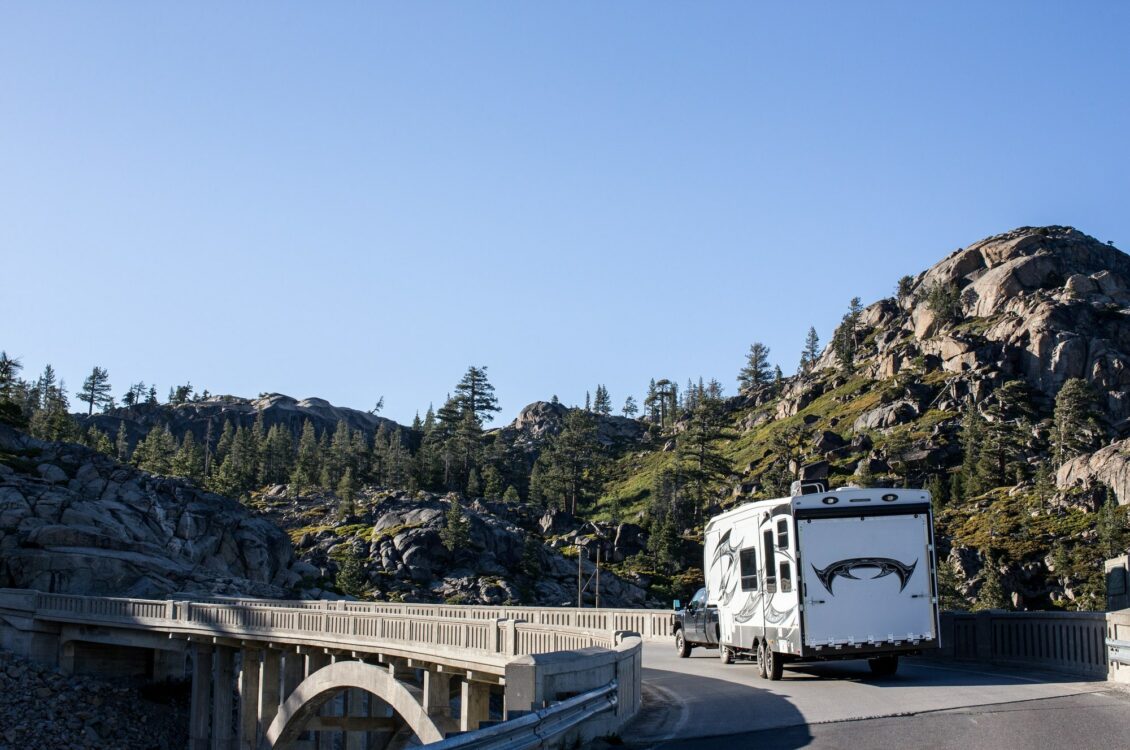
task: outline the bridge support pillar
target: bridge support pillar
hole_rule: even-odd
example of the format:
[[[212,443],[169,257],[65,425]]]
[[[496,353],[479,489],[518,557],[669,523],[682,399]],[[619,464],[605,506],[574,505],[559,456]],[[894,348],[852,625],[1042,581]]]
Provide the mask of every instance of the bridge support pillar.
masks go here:
[[[233,706],[234,670],[234,649],[227,646],[216,646],[215,651],[215,663],[213,674],[212,750],[231,750],[233,741]]]
[[[368,717],[369,713],[368,709],[369,697],[365,691],[352,687],[347,693],[347,702],[345,714],[348,717]],[[366,731],[345,731],[345,750],[366,750],[367,735]]]
[[[295,651],[286,651],[284,657],[282,687],[280,705],[288,698],[293,691],[302,681],[305,675],[305,657]]]
[[[258,709],[258,713],[260,720],[260,735],[264,734],[274,720],[281,702],[280,697],[281,668],[282,656],[280,651],[273,649],[266,649],[263,653],[263,658],[261,668],[260,691]]]
[[[480,722],[489,720],[489,703],[490,689],[489,685],[463,679],[461,683],[461,702],[460,731],[472,731],[478,729]]]
[[[195,644],[193,648],[193,666],[189,731],[189,750],[209,750],[209,733],[212,704],[211,699],[212,675],[212,646],[205,644]]]
[[[451,716],[450,674],[442,673],[425,669],[423,677],[423,697],[424,709],[430,716],[447,718]]]
[[[239,717],[239,731],[237,739],[237,747],[241,750],[257,750],[257,730],[259,714],[258,708],[260,693],[261,668],[260,659],[262,651],[252,648],[243,648],[241,656],[241,665],[239,685],[240,700]]]

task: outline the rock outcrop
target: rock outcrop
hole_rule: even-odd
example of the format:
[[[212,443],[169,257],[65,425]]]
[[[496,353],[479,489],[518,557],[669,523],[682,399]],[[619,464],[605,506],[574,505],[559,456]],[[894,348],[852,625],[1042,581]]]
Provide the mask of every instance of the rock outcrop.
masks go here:
[[[532,531],[538,523],[528,512],[529,506],[516,505],[508,510],[503,503],[476,501],[462,506],[468,525],[468,544],[452,551],[444,546],[442,536],[451,499],[430,493],[380,490],[365,489],[355,501],[355,515],[336,521],[333,498],[306,497],[298,500],[277,500],[265,511],[275,522],[289,529],[301,559],[327,583],[334,581],[346,559],[360,560],[366,597],[407,601],[482,604],[520,603],[553,606],[576,604],[577,562],[546,543],[544,537]],[[601,606],[618,607],[646,606],[646,580],[628,581],[605,570],[601,571]],[[639,530],[625,529],[622,546],[640,549]],[[581,571],[586,578],[594,573],[593,561],[584,558]]]
[[[1098,483],[1109,487],[1120,505],[1130,505],[1130,440],[1121,440],[1113,443],[1091,454],[1071,459],[1061,466],[1056,475],[1057,486],[1062,490],[1077,487],[1093,488]]]
[[[1090,382],[1102,397],[1111,420],[1126,430],[1130,416],[1130,255],[1070,227],[1022,227],[981,241],[959,250],[915,278],[901,301],[881,300],[862,311],[860,341],[874,340],[861,353],[873,378],[892,377],[920,357],[945,372],[966,376],[976,398],[979,380],[994,383],[1021,377],[1050,400],[1068,378],[1082,378]],[[945,320],[926,300],[935,286],[952,289],[959,309],[954,320]],[[837,357],[829,346],[817,367],[836,367]]]
[[[545,442],[560,433],[570,408],[560,403],[538,401],[524,407],[512,423],[497,432],[501,440],[530,452],[537,452]],[[647,431],[646,425],[639,420],[618,416],[595,415],[598,441],[607,448],[623,447],[636,443],[642,439]]]
[[[61,593],[161,597],[174,592],[282,596],[298,578],[291,569],[294,552],[285,533],[264,520],[253,518],[240,503],[200,490],[186,481],[154,476],[120,464],[109,457],[79,445],[39,441],[0,424],[0,587],[30,588]]]

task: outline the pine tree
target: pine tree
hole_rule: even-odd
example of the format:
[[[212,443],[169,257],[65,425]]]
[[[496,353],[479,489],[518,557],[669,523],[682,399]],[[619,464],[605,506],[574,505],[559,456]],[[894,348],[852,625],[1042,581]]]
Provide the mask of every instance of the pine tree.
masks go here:
[[[305,420],[297,450],[297,454],[290,477],[290,482],[294,487],[295,494],[301,494],[314,486],[321,472],[321,461],[315,429],[309,420]]]
[[[196,443],[192,431],[186,431],[179,449],[171,461],[170,470],[173,475],[188,478],[200,483],[203,479],[203,451]]]
[[[639,411],[636,401],[633,396],[629,395],[626,399],[622,409],[622,413],[624,417],[633,418]]]
[[[482,496],[482,484],[477,469],[472,468],[469,473],[466,488],[466,493],[469,498],[477,498]]]
[[[570,513],[576,514],[578,508],[595,499],[599,495],[603,457],[597,435],[595,415],[581,409],[572,409],[566,414],[562,430],[548,447],[544,449],[535,464],[536,478],[531,475],[531,496],[547,505],[566,508]]]
[[[1096,409],[1096,399],[1094,391],[1086,381],[1078,378],[1071,378],[1064,383],[1056,397],[1053,419],[1054,423],[1053,444],[1056,466],[1060,466],[1073,457],[1087,453],[1095,449],[1101,440],[1102,434]]]
[[[83,439],[83,443],[89,447],[104,454],[114,456],[114,446],[107,434],[92,425],[87,431]]]
[[[69,403],[65,383],[61,381],[56,383],[53,367],[47,365],[35,388],[35,396],[31,399],[39,405],[30,417],[28,429],[32,436],[43,440],[60,441],[70,441],[78,438],[78,426],[69,413]]]
[[[493,420],[493,414],[500,411],[494,391],[494,387],[487,378],[487,367],[478,367],[470,366],[460,382],[455,388],[455,401],[460,412],[470,412],[480,424],[488,423]]]
[[[445,525],[440,531],[441,542],[448,551],[453,552],[458,549],[466,549],[470,541],[470,523],[464,514],[463,509],[457,496],[450,496],[449,501],[449,508],[445,515]]]
[[[177,444],[167,426],[154,426],[149,431],[144,439],[139,442],[134,454],[133,459],[139,469],[160,475],[170,475],[172,460],[177,449]]]
[[[598,384],[593,408],[596,413],[600,415],[607,416],[611,414],[612,410],[612,406],[611,399],[606,387],[602,384]]]
[[[732,473],[732,467],[721,451],[719,443],[730,434],[724,429],[725,419],[721,401],[704,397],[697,405],[692,413],[686,429],[677,437],[676,460],[690,499],[693,503],[694,520],[701,520],[707,507],[707,500],[724,480]]]
[[[23,366],[18,358],[10,358],[5,351],[0,351],[0,402],[14,402],[17,385],[19,381],[18,375]]]
[[[819,338],[815,327],[810,327],[806,337],[804,347],[802,351],[800,363],[800,370],[801,374],[810,372],[819,357]]]
[[[585,395],[585,399],[584,406],[585,411],[591,411],[591,399],[590,392],[586,391]]]
[[[1011,602],[1005,589],[996,563],[991,554],[987,553],[982,573],[982,584],[978,592],[976,605],[973,610],[1002,609],[1011,609]]]
[[[898,281],[896,287],[896,301],[901,305],[910,299],[915,277],[908,275],[904,275]]]
[[[963,454],[963,460],[960,472],[963,498],[979,495],[988,489],[982,484],[983,476],[978,470],[981,448],[985,431],[985,421],[977,407],[970,401],[966,408],[962,421],[962,428],[960,439]]]
[[[854,296],[849,304],[849,309],[834,333],[832,341],[832,346],[840,362],[842,370],[849,372],[853,370],[858,349],[858,334],[863,310],[860,298]]]
[[[336,491],[339,501],[339,513],[343,518],[353,515],[355,511],[354,498],[356,488],[352,468],[346,467],[336,487]]]
[[[119,422],[119,426],[115,442],[115,454],[118,461],[123,463],[129,460],[129,448],[128,435],[124,419]]]
[[[521,502],[521,498],[517,490],[513,485],[509,485],[503,495],[503,501],[509,504],[512,503],[516,504]]]
[[[759,342],[755,342],[750,347],[746,363],[738,375],[739,390],[744,391],[770,382],[770,371],[768,359],[770,351],[768,347]]]
[[[503,490],[503,477],[500,471],[492,464],[487,464],[483,469],[482,473],[483,495],[488,498],[495,499],[501,497]]]
[[[926,291],[926,305],[929,310],[934,313],[936,320],[940,326],[945,326],[960,322],[963,316],[960,291],[955,283],[938,281]]]
[[[364,596],[368,583],[365,568],[366,557],[353,545],[349,544],[346,552],[338,560],[339,565],[338,572],[335,578],[335,587],[343,594],[359,598]]]

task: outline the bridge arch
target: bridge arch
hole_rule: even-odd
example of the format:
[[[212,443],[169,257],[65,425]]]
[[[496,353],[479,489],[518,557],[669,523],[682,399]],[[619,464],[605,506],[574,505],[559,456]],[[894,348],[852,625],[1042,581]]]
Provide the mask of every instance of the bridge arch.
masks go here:
[[[265,750],[287,748],[303,730],[307,722],[327,701],[344,689],[355,688],[367,691],[386,702],[406,723],[423,744],[443,740],[443,732],[425,710],[420,699],[420,690],[407,685],[391,676],[387,667],[380,667],[360,661],[339,661],[314,672],[298,685],[279,708],[277,715],[265,733],[263,746]]]

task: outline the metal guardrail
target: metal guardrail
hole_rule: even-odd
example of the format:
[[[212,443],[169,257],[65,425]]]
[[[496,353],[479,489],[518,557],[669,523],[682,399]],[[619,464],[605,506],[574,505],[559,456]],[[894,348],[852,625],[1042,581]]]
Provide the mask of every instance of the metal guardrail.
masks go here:
[[[597,715],[616,708],[618,684],[615,680],[609,684],[514,719],[479,730],[460,735],[425,746],[439,750],[524,750],[542,747],[546,742],[560,737],[570,730]]]
[[[1117,663],[1125,665],[1130,665],[1130,641],[1124,641],[1112,639],[1107,639],[1105,642],[1108,652],[1108,661],[1111,663]]]

